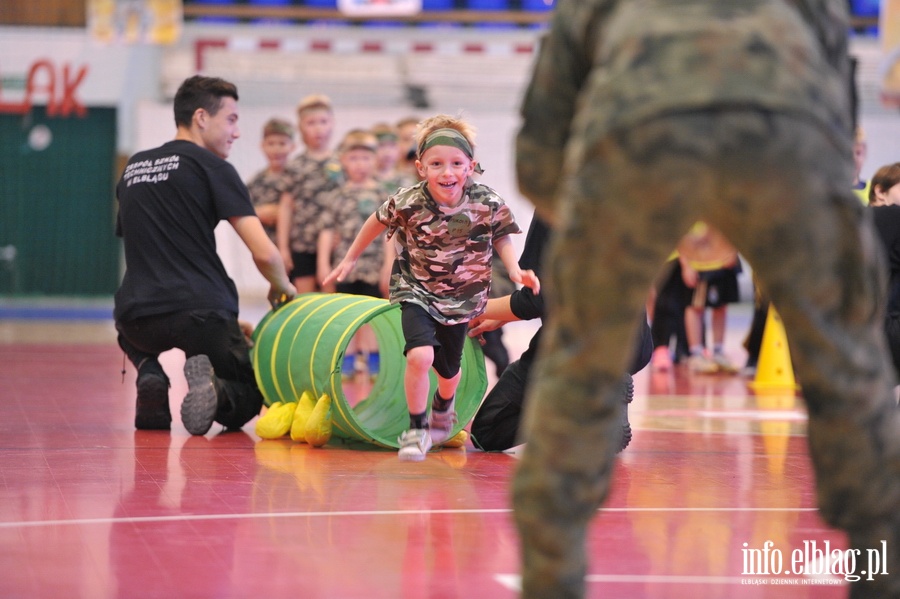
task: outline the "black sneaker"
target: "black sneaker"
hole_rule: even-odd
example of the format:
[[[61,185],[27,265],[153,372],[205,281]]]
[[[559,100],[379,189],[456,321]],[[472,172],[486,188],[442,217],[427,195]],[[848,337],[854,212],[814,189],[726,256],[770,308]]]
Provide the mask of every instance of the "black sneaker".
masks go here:
[[[184,399],[181,408],[181,417],[183,425],[193,435],[204,435],[209,431],[214,421],[218,406],[218,400],[216,388],[216,379],[212,365],[206,355],[196,355],[187,359],[184,368],[184,373],[188,383],[189,390]]]
[[[138,376],[135,420],[135,428],[139,430],[170,430],[171,424],[171,417],[168,394],[168,380],[164,375],[155,373],[147,373]]]

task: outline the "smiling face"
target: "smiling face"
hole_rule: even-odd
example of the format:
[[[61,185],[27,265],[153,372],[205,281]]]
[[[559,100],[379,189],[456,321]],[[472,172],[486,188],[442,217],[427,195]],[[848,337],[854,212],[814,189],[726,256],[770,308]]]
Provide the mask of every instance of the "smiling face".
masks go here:
[[[416,163],[416,167],[420,176],[425,180],[429,191],[434,200],[440,204],[450,206],[456,205],[461,199],[467,179],[471,176],[474,170],[475,162],[471,159],[460,148],[444,145],[436,145],[427,149]]]
[[[238,125],[238,112],[237,101],[230,97],[223,97],[217,111],[214,115],[201,108],[195,113],[195,118],[199,128],[202,146],[224,159],[229,155],[233,142],[240,137],[240,131]]]

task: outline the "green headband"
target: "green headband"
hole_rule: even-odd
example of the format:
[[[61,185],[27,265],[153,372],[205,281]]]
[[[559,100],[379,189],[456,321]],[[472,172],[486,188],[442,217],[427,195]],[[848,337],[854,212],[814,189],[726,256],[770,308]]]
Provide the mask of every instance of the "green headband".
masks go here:
[[[474,152],[468,140],[459,131],[449,128],[441,128],[434,131],[427,136],[418,149],[418,157],[421,158],[425,151],[430,148],[439,145],[455,147],[464,152],[470,160],[474,158]]]

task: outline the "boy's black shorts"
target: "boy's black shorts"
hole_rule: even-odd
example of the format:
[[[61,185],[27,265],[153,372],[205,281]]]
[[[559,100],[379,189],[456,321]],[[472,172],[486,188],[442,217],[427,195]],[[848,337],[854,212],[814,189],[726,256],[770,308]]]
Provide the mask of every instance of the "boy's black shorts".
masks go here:
[[[435,370],[442,378],[449,379],[456,375],[460,371],[463,349],[467,336],[468,324],[446,325],[437,322],[422,306],[404,301],[401,306],[402,329],[406,343],[404,349],[404,355],[411,349],[417,347],[430,346],[434,347],[434,357],[433,366]]]

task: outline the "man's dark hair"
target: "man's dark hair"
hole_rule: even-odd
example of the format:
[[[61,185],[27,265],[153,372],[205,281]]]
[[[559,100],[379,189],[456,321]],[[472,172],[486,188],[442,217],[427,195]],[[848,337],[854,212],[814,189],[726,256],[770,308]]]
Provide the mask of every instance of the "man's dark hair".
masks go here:
[[[181,85],[176,93],[174,101],[174,114],[176,126],[190,127],[194,112],[199,108],[205,109],[212,117],[218,112],[223,97],[231,97],[238,101],[238,95],[236,85],[219,78],[196,75],[185,80]]]

